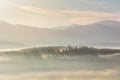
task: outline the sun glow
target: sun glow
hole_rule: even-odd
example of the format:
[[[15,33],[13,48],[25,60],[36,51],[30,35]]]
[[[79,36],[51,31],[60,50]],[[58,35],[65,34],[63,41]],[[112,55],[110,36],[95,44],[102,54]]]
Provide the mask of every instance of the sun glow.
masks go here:
[[[0,7],[3,7],[9,5],[9,1],[11,0],[0,0]]]

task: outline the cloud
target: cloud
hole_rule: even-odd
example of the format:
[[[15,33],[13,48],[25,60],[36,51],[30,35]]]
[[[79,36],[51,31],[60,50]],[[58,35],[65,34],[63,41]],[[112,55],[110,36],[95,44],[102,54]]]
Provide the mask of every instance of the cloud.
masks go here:
[[[49,72],[45,72],[31,73],[16,74],[14,75],[0,75],[0,80],[117,80],[118,77],[119,79],[118,73],[119,75],[118,71],[114,70],[103,70],[99,71],[60,71],[56,72],[58,71]]]
[[[3,61],[5,62],[13,60],[12,59],[12,58],[5,56],[0,56],[0,62],[4,62]]]
[[[72,17],[68,20],[72,23],[81,24],[87,24],[92,23],[103,20],[116,20],[120,19],[120,13],[111,13],[103,12],[88,10],[65,10],[61,12],[66,13],[64,14],[68,15]]]
[[[88,24],[93,23],[98,21],[107,20],[118,20],[119,22],[120,18],[120,12],[114,13],[105,12],[90,10],[77,10],[73,9],[69,10],[62,10],[46,9],[37,7],[27,6],[15,5],[15,7],[16,7],[23,10],[24,12],[25,17],[26,15],[30,17],[42,17],[40,16],[44,17],[51,18],[57,17],[59,19],[63,18],[61,19],[66,20],[66,24],[68,22],[72,24]]]
[[[36,14],[48,16],[61,16],[61,15],[58,11],[52,10],[41,8],[29,6],[24,6],[14,5],[14,6],[24,10],[25,11],[30,12],[28,13],[33,13],[33,15]]]
[[[115,54],[104,55],[99,55],[99,57],[104,58],[108,58],[119,57],[120,55],[120,53],[117,53]]]

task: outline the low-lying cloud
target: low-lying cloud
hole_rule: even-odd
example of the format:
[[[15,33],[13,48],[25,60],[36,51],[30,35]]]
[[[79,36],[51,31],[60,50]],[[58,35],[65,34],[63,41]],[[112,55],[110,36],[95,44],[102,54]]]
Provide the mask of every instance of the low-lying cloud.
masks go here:
[[[74,71],[76,72],[68,71],[53,72],[46,72],[32,73],[17,74],[15,75],[0,75],[0,80],[118,80],[119,78],[119,76],[116,76],[119,74],[118,71],[114,70],[103,70],[99,71]]]
[[[0,62],[6,61],[4,62],[10,61],[13,59],[10,57],[4,56],[0,56]]]

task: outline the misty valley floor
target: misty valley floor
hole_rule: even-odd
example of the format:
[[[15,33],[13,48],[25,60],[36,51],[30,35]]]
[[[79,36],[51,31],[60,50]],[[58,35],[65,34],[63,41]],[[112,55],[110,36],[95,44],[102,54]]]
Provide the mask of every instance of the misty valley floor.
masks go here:
[[[20,51],[10,52],[12,51],[8,52],[0,53],[0,80],[119,80],[120,78],[120,65],[119,63],[120,59],[120,55],[119,53],[113,54],[96,56],[94,55],[90,55],[74,56],[75,55],[68,56],[64,56],[66,55],[52,57],[45,55],[41,56],[44,58],[38,58],[38,55],[32,55],[32,57],[31,58],[31,54],[26,56],[22,54],[22,55],[18,52]],[[50,51],[54,49],[52,48],[52,49],[45,48],[43,49],[40,49],[38,50],[44,52],[44,50],[45,49],[45,51],[48,50],[48,52],[52,52]],[[24,51],[24,50],[21,52],[27,54],[26,51],[30,52],[32,50],[27,49],[27,50]],[[36,52],[36,53],[40,53],[41,54],[40,52]],[[34,51],[31,53],[35,53]],[[36,51],[35,48],[34,50]]]

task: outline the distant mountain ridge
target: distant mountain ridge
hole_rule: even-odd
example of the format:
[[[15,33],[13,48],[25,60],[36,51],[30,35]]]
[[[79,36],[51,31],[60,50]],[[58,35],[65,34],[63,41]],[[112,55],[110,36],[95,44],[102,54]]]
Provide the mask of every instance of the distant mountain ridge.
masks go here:
[[[90,45],[95,46],[95,44],[104,43],[120,43],[120,22],[118,21],[103,21],[92,24],[86,25],[82,25],[74,24],[69,26],[63,27],[60,28],[62,29],[54,28],[49,29],[45,28],[40,28],[32,27],[24,25],[14,25],[6,22],[2,22],[1,20],[0,25],[0,41],[7,41],[11,42],[18,43],[30,46],[34,46],[51,45],[69,45],[67,44],[76,45],[86,45],[84,46]],[[119,46],[118,44],[117,46]],[[6,45],[7,47],[7,44]]]

